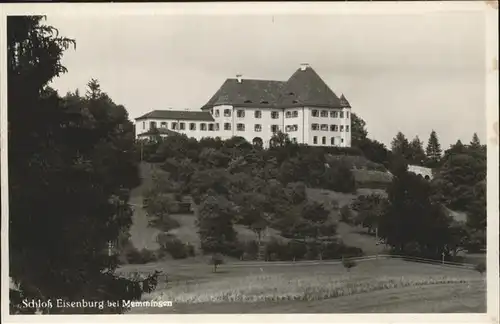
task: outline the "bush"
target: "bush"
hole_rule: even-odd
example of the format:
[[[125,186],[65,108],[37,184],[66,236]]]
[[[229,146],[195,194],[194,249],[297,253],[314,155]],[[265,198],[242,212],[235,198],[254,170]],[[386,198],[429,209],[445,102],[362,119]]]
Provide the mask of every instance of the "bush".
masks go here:
[[[481,262],[479,263],[475,266],[475,270],[479,272],[481,274],[485,273],[486,271],[486,264],[485,262]]]
[[[357,265],[355,261],[347,259],[343,259],[342,263],[344,267],[347,271],[350,271],[350,269],[355,267]]]
[[[224,260],[222,254],[218,253],[214,253],[210,259],[209,263],[212,265],[213,265],[213,272],[217,272],[217,270],[218,266],[224,263]]]
[[[167,252],[175,259],[184,259],[188,257],[189,253],[188,249],[188,245],[184,244],[181,240],[170,234],[166,233],[160,233],[157,237],[157,241],[160,245],[161,249]],[[194,254],[194,247],[191,246],[193,252]]]
[[[127,263],[132,264],[143,264],[155,261],[157,260],[157,256],[156,256],[154,251],[149,250],[145,249],[140,250],[140,251],[134,247],[129,247],[125,253],[125,256]]]
[[[305,256],[307,252],[307,247],[304,243],[292,240],[288,244],[288,251],[287,255],[288,259],[297,260],[303,259]]]
[[[265,249],[266,259],[269,261],[282,261],[291,260],[288,251],[288,245],[280,242],[273,238],[270,241],[265,244]]]
[[[344,206],[340,208],[340,220],[345,223],[349,224],[353,223],[352,222],[353,215],[351,210],[348,205],[344,205]]]

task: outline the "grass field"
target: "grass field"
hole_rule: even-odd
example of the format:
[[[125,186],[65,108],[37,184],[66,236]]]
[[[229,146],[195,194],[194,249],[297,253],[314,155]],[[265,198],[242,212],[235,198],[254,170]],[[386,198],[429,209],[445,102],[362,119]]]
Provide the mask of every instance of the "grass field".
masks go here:
[[[144,298],[148,299],[172,301],[174,306],[170,308],[133,308],[131,313],[271,313],[294,312],[298,313],[385,312],[485,312],[485,280],[476,272],[469,270],[414,263],[397,260],[382,260],[359,262],[358,266],[348,272],[339,264],[309,264],[235,263],[221,266],[219,273],[212,273],[210,265],[201,263],[186,264],[171,262],[166,263],[160,268],[171,275],[170,282],[160,284],[156,291]]]

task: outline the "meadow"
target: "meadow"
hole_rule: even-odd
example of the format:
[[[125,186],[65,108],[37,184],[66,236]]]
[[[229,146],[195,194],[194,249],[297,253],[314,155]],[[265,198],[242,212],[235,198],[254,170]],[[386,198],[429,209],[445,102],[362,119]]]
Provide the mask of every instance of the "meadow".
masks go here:
[[[164,300],[173,302],[173,307],[157,309],[153,308],[133,308],[130,313],[266,313],[293,312],[297,313],[382,312],[447,312],[484,312],[486,306],[485,284],[483,276],[475,271],[452,267],[416,263],[399,260],[381,259],[361,262],[348,272],[337,262],[322,262],[273,263],[269,262],[253,263],[235,262],[221,266],[220,271],[213,273],[210,266],[199,259],[190,263],[169,261],[155,265],[155,269],[163,270],[169,277],[168,282],[160,282],[158,288],[152,293],[143,297],[147,300]]]

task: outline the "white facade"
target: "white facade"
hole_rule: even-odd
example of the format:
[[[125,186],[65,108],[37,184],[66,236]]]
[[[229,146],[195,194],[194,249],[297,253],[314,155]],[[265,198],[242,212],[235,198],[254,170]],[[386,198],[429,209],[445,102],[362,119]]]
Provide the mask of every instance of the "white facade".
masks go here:
[[[147,118],[136,121],[136,135],[149,131],[154,122],[157,128],[166,128],[199,140],[204,137],[219,137],[224,140],[237,136],[245,138],[248,142],[253,143],[254,139],[259,138],[263,141],[264,147],[268,147],[270,140],[274,132],[281,131],[287,134],[292,141],[313,146],[328,146],[351,147],[351,108],[345,108],[340,109],[309,107],[271,108],[235,107],[228,105],[219,105],[209,109],[214,121],[173,120],[169,119],[153,119]]]

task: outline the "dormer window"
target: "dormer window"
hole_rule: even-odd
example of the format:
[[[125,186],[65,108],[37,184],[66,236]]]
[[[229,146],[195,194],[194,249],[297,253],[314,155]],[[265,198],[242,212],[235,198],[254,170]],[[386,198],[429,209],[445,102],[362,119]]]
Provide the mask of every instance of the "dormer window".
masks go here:
[[[252,101],[250,100],[245,100],[244,103],[252,103]]]
[[[288,95],[292,95],[290,96],[296,95],[292,92],[289,92]]]
[[[299,102],[297,100],[293,100],[292,103],[297,104]]]
[[[231,117],[231,109],[224,109],[224,117]]]
[[[269,102],[267,101],[261,101],[261,104],[269,104]]]

